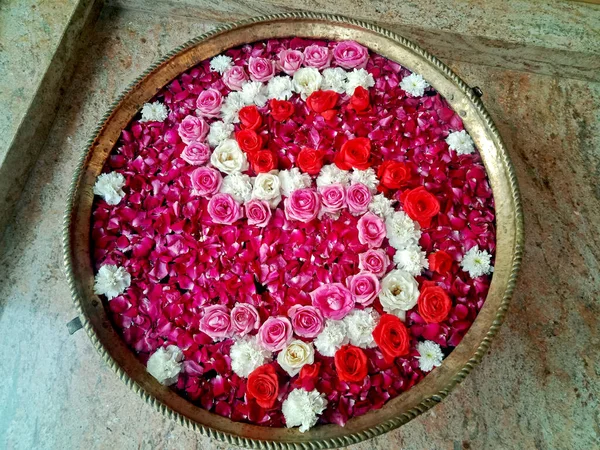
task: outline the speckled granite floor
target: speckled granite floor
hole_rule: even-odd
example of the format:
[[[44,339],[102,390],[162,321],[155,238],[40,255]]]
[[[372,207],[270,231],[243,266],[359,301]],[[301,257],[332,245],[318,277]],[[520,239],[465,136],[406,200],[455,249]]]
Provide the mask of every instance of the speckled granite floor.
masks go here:
[[[597,231],[600,217],[600,84],[456,62],[446,61],[468,83],[483,88],[484,100],[502,133],[516,168],[524,200],[526,241],[524,265],[508,317],[484,362],[444,402],[400,429],[350,449],[590,449],[600,447],[600,334],[599,330],[600,242]],[[107,9],[101,17],[94,40],[81,63],[18,208],[18,214],[0,247],[0,372],[0,448],[15,449],[225,449],[230,447],[200,436],[161,416],[132,392],[104,365],[83,331],[69,337],[65,325],[75,315],[63,273],[60,237],[63,210],[72,173],[97,121],[118,93],[153,61],[176,46],[212,27],[187,18],[156,17],[145,13]]]

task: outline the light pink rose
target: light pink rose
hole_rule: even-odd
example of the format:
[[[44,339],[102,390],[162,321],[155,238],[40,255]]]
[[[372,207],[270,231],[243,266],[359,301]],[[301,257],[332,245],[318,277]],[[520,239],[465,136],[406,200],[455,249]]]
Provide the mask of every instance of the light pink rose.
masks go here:
[[[223,74],[222,79],[225,85],[232,90],[237,91],[241,91],[244,83],[248,81],[248,77],[243,67],[241,66],[234,66],[229,69]]]
[[[210,118],[214,117],[218,117],[220,112],[223,99],[221,94],[217,89],[209,88],[200,93],[196,102],[197,113],[202,116]]]
[[[212,305],[205,308],[203,317],[200,319],[199,328],[200,330],[215,340],[221,340],[231,336],[232,328],[229,309],[223,305]]]
[[[341,211],[346,205],[346,194],[344,186],[338,183],[319,187],[318,190],[321,196],[322,207],[321,211],[326,213],[335,214]]]
[[[354,215],[359,215],[365,213],[368,209],[369,203],[371,202],[372,196],[368,188],[364,184],[360,183],[357,183],[352,185],[346,189],[346,201],[350,212]]]
[[[357,68],[363,68],[366,66],[368,58],[368,49],[354,41],[342,41],[336,45],[333,51],[333,55],[337,64],[341,67],[348,69]]]
[[[366,212],[358,221],[357,225],[359,242],[367,245],[372,248],[376,247],[380,247],[386,235],[386,229],[384,223],[380,217],[370,212]]]
[[[378,294],[381,288],[379,280],[373,273],[364,271],[348,278],[347,283],[350,291],[354,297],[355,301],[365,306],[371,305]]]
[[[248,70],[250,77],[253,81],[265,82],[271,79],[275,74],[275,66],[274,62],[269,59],[260,57],[249,57]]]
[[[241,336],[245,336],[253,330],[258,329],[260,325],[260,318],[258,312],[254,306],[250,304],[237,303],[231,311],[231,318],[233,330]]]
[[[292,75],[300,68],[303,61],[304,57],[303,53],[297,50],[286,49],[279,52],[279,65],[284,72],[289,75]]]
[[[313,306],[294,305],[288,310],[288,315],[291,319],[294,332],[298,336],[308,338],[314,338],[324,329],[324,320],[322,315],[318,309]]]
[[[359,254],[359,269],[363,271],[368,271],[379,277],[383,276],[386,272],[390,264],[390,260],[389,257],[383,249],[368,249],[366,252]]]
[[[217,223],[230,225],[242,217],[241,207],[230,194],[222,193],[218,193],[209,200],[207,210],[213,222]]]
[[[311,292],[310,296],[312,300],[312,304],[318,309],[325,318],[336,320],[342,320],[354,307],[355,301],[350,291],[342,283],[332,283],[323,285]]]
[[[209,125],[201,118],[187,115],[178,126],[178,133],[182,141],[187,144],[204,140],[209,131]]]
[[[214,194],[218,192],[222,183],[222,175],[218,170],[208,167],[201,167],[194,170],[190,175],[193,193],[200,196],[205,196]]]
[[[330,66],[331,61],[332,57],[332,53],[328,47],[314,44],[305,48],[304,53],[304,65],[309,67],[313,67],[317,69],[321,70]]]
[[[248,219],[248,225],[254,225],[260,227],[265,227],[268,223],[272,215],[272,213],[268,202],[263,200],[254,199],[249,201],[245,205],[246,216]]]
[[[181,154],[181,158],[191,165],[203,165],[209,160],[211,153],[210,148],[205,144],[198,142],[190,142],[184,149]]]
[[[264,348],[273,352],[282,350],[292,338],[292,326],[289,320],[283,316],[279,316],[275,317],[270,317],[263,323],[258,332],[258,343]]]
[[[315,219],[319,213],[320,205],[319,197],[316,191],[310,188],[305,188],[301,189],[298,189],[291,193],[284,201],[284,210],[287,220],[297,220],[303,222],[309,222]]]

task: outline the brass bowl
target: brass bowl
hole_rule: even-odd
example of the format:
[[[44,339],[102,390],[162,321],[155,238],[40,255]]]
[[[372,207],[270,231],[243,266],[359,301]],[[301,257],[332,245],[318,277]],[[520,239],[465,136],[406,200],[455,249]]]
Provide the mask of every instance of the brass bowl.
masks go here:
[[[441,401],[481,360],[503,320],[514,288],[522,254],[523,242],[522,209],[514,170],[497,130],[479,98],[480,93],[472,89],[438,60],[406,39],[373,25],[338,16],[304,13],[293,13],[267,16],[221,27],[188,42],[169,54],[143,74],[120,96],[102,120],[74,175],[64,221],[64,259],[71,292],[85,329],[103,358],[125,383],[149,403],[171,418],[201,433],[233,444],[251,448],[286,449],[323,449],[350,445],[381,434],[401,426]],[[270,428],[234,422],[195,406],[172,390],[159,384],[147,371],[120,337],[110,322],[102,302],[93,292],[94,277],[90,253],[90,230],[94,183],[122,130],[146,102],[171,80],[187,69],[229,48],[260,40],[292,36],[338,40],[353,40],[423,76],[449,103],[459,114],[481,153],[492,187],[495,200],[497,227],[497,244],[495,270],[486,302],[472,326],[461,342],[437,369],[408,391],[388,402],[383,408],[349,420],[345,427],[334,425],[316,426],[304,434],[296,429]]]

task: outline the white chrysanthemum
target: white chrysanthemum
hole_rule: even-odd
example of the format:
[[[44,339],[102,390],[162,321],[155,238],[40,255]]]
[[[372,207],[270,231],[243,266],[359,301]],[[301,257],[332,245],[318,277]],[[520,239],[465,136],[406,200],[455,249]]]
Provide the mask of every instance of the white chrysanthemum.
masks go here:
[[[212,147],[216,147],[224,141],[230,138],[234,132],[234,128],[233,124],[220,121],[216,121],[211,124],[207,139],[210,146]]]
[[[375,85],[374,77],[366,70],[361,68],[362,69],[353,69],[353,71],[347,73],[347,82],[345,87],[347,95],[353,95],[356,88],[360,86],[367,89]]]
[[[421,354],[417,358],[419,361],[419,368],[424,372],[430,372],[433,368],[441,365],[443,360],[443,354],[440,345],[432,341],[426,341],[417,343],[417,351]]]
[[[316,180],[316,183],[318,187],[328,186],[334,184],[340,184],[344,186],[348,186],[350,175],[349,171],[347,171],[340,169],[334,164],[329,164],[322,167],[321,171]]]
[[[125,179],[122,174],[115,172],[111,172],[99,175],[94,185],[93,190],[94,194],[100,196],[110,205],[115,205],[119,203],[125,195],[124,191],[122,189],[125,184]]]
[[[245,106],[245,102],[241,93],[234,91],[227,95],[223,104],[221,108],[221,115],[224,122],[229,123],[239,123],[239,111]]]
[[[309,392],[303,389],[295,389],[289,393],[287,398],[282,405],[282,411],[288,428],[299,426],[299,432],[306,432],[317,423],[319,415],[326,409],[327,401],[324,395],[315,390]]]
[[[394,201],[389,199],[383,194],[374,195],[369,205],[369,210],[373,213],[384,219],[392,215],[395,211],[393,207]]]
[[[270,79],[267,86],[268,96],[269,99],[288,100],[292,97],[293,93],[293,85],[291,77],[287,76],[277,76]]]
[[[418,284],[414,277],[405,271],[397,270],[393,270],[384,277],[381,283],[381,290],[379,296],[380,302],[384,310],[389,313],[398,316],[401,320],[405,320],[405,313],[416,305],[420,293]]]
[[[263,107],[267,101],[267,90],[266,86],[262,83],[257,81],[247,81],[242,87],[241,93],[241,97],[247,106],[253,104],[259,107]]]
[[[324,90],[331,90],[336,92],[340,94],[345,92],[346,88],[347,79],[347,75],[346,71],[341,68],[337,67],[338,68],[331,68],[325,69],[322,73],[323,79],[321,89]]]
[[[399,269],[409,273],[414,276],[417,276],[421,274],[423,270],[429,268],[429,263],[425,253],[418,244],[413,244],[401,249],[397,249],[394,258],[394,262]]]
[[[277,361],[281,368],[287,372],[292,377],[298,374],[303,366],[307,364],[312,364],[314,361],[314,349],[312,344],[298,340],[294,340],[287,345],[277,356]]]
[[[224,55],[218,55],[211,59],[210,64],[210,71],[217,72],[221,75],[234,65],[231,57]]]
[[[350,312],[343,320],[346,325],[350,344],[364,349],[367,348],[371,348],[376,346],[372,333],[378,323],[379,315],[376,311],[371,308],[367,308],[363,310],[356,309]]]
[[[211,155],[211,164],[220,171],[229,174],[236,172],[243,172],[249,168],[246,155],[240,148],[237,142],[233,139],[227,139],[223,141],[216,147]]]
[[[311,186],[312,182],[310,175],[303,173],[296,167],[288,170],[281,170],[278,175],[280,182],[281,193],[285,196],[289,197],[293,191]]]
[[[142,117],[138,122],[163,122],[168,116],[168,110],[166,106],[157,100],[156,102],[150,103],[145,103],[141,111]]]
[[[294,73],[293,80],[294,91],[300,94],[302,99],[305,100],[311,94],[321,88],[323,78],[317,69],[310,67],[304,67],[306,68],[301,68]]]
[[[233,172],[223,178],[222,184],[219,192],[230,194],[237,202],[242,203],[249,201],[251,199],[253,187],[251,178],[247,175],[243,174],[240,172]]]
[[[254,187],[252,193],[252,198],[255,198],[267,201],[272,208],[276,208],[281,200],[281,182],[277,172],[273,171],[269,173],[260,173],[254,180]]]
[[[350,179],[352,184],[361,183],[365,185],[370,191],[374,195],[377,191],[377,187],[379,183],[375,170],[371,168],[364,170],[354,169],[350,175]]]
[[[390,244],[396,249],[400,249],[418,241],[421,235],[421,231],[417,228],[417,224],[403,211],[395,211],[392,215],[387,217],[385,222],[386,228],[386,234]]]
[[[348,331],[344,322],[342,321],[327,320],[323,331],[317,336],[313,342],[317,350],[321,355],[326,356],[333,357],[339,348],[349,343]]]
[[[131,284],[131,275],[122,267],[108,264],[101,267],[95,277],[94,292],[99,295],[105,295],[109,301],[110,300],[123,293]]]
[[[161,347],[154,352],[147,361],[147,372],[162,384],[168,386],[176,383],[182,368],[183,353],[176,345],[170,345],[166,347]]]
[[[451,150],[455,150],[459,155],[467,154],[471,154],[475,151],[474,142],[466,131],[462,130],[463,131],[451,132],[445,140]]]
[[[420,74],[412,73],[410,76],[404,77],[400,83],[400,87],[409,94],[414,97],[418,97],[423,96],[425,89],[430,86],[423,78]]]
[[[230,350],[231,366],[232,369],[238,376],[246,378],[256,369],[270,361],[272,358],[272,353],[260,346],[255,336],[253,337],[248,337],[238,340],[232,345]]]
[[[491,254],[484,250],[480,251],[478,245],[470,249],[464,256],[461,262],[461,266],[464,271],[468,272],[472,279],[480,276],[489,274],[493,272],[493,267],[491,264]]]

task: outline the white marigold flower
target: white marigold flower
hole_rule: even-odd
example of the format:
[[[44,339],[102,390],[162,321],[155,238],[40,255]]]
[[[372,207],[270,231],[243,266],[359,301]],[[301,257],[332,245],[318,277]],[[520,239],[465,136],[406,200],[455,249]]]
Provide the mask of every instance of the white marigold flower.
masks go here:
[[[329,164],[322,167],[321,171],[316,180],[316,183],[318,187],[328,186],[334,184],[340,184],[344,186],[348,185],[350,177],[350,172],[340,169],[334,164]]]
[[[493,267],[491,264],[491,254],[484,250],[479,250],[478,245],[470,249],[464,256],[461,262],[461,266],[464,271],[468,272],[472,279],[484,275],[491,274],[493,271]]]
[[[254,180],[254,187],[252,193],[252,198],[255,198],[267,201],[272,208],[276,208],[281,200],[281,182],[277,172],[273,171],[269,173],[260,173]]]
[[[289,100],[293,95],[293,85],[291,77],[287,76],[277,76],[270,79],[267,86],[268,98],[270,99],[285,100]]]
[[[211,164],[220,171],[229,174],[236,172],[242,172],[248,169],[248,163],[246,155],[240,148],[237,142],[233,139],[228,139],[223,141],[216,147],[211,155]]]
[[[231,57],[224,55],[218,55],[211,59],[210,64],[210,71],[217,72],[221,75],[234,65]]]
[[[451,132],[445,140],[448,145],[450,149],[456,151],[458,155],[469,154],[475,152],[474,142],[466,131],[462,129],[462,131]]]
[[[426,88],[430,86],[424,79],[420,74],[412,73],[411,75],[404,77],[400,83],[400,87],[407,93],[414,97],[418,97],[423,96]]]
[[[345,70],[341,68],[337,67],[338,68],[330,68],[326,69],[322,72],[323,78],[321,89],[324,90],[331,90],[336,92],[340,94],[344,93],[346,89],[347,78],[347,74]]]
[[[369,72],[364,69],[353,69],[352,71],[347,73],[347,82],[345,87],[347,95],[353,95],[356,88],[360,86],[366,89],[368,89],[376,84],[373,77]]]
[[[222,184],[219,192],[230,194],[238,203],[243,203],[251,200],[253,187],[251,177],[240,172],[233,172],[223,178]]]
[[[299,426],[299,432],[306,432],[317,423],[319,415],[326,409],[327,401],[324,395],[315,390],[308,392],[303,389],[295,389],[289,393],[287,398],[282,405],[282,411],[288,428]]]
[[[387,217],[385,222],[386,228],[386,234],[390,244],[397,249],[401,249],[411,244],[418,242],[421,235],[421,232],[416,223],[403,211],[395,211],[392,215]]]
[[[257,368],[269,362],[272,358],[272,353],[261,347],[255,336],[252,337],[246,337],[235,342],[230,349],[231,367],[234,373],[241,377],[246,378]]]
[[[346,325],[350,342],[353,345],[365,349],[377,346],[373,338],[372,334],[379,320],[379,314],[371,308],[367,308],[363,310],[356,309],[350,312],[343,320]]]
[[[440,345],[432,341],[426,341],[417,343],[417,351],[421,354],[417,358],[419,361],[419,368],[424,372],[430,372],[433,368],[441,365],[443,360],[443,354]]]
[[[241,97],[246,105],[251,105],[253,104],[259,107],[263,107],[266,103],[268,99],[267,96],[267,88],[263,83],[255,81],[247,81],[242,87],[241,93]]]
[[[176,345],[168,345],[170,346],[158,348],[150,357],[147,362],[147,371],[161,384],[168,386],[176,383],[182,368],[183,353]]]
[[[317,350],[321,355],[326,356],[333,357],[338,349],[349,343],[348,331],[345,323],[342,321],[327,320],[323,331],[317,336],[313,342]]]
[[[281,170],[278,175],[280,182],[281,193],[285,196],[289,197],[293,191],[311,186],[312,182],[310,175],[303,173],[296,167],[288,170]]]
[[[384,219],[385,219],[393,215],[395,211],[393,207],[395,201],[388,199],[384,194],[378,194],[374,195],[369,206],[369,210],[373,213]]]
[[[234,128],[233,124],[220,121],[216,121],[211,124],[207,139],[209,144],[212,148],[216,147],[224,141],[230,138],[234,132]]]
[[[242,94],[236,91],[229,93],[225,99],[220,111],[224,122],[229,123],[239,123],[239,112],[245,105],[245,103]]]
[[[150,103],[145,103],[141,111],[142,117],[138,122],[162,122],[167,119],[168,115],[168,110],[166,106],[157,100],[156,102]]]
[[[123,293],[131,285],[131,275],[122,267],[108,264],[101,267],[95,277],[94,292],[99,295],[105,295],[109,301],[110,300]]]
[[[122,189],[126,182],[124,176],[116,171],[99,175],[94,185],[93,190],[94,194],[100,196],[110,205],[115,205],[119,203],[125,195],[125,193]]]
[[[377,193],[377,186],[380,184],[375,171],[372,167],[365,170],[354,169],[350,176],[350,180],[352,184],[360,183],[365,185],[370,191],[373,194]]]
[[[418,284],[414,277],[408,273],[400,270],[393,270],[384,277],[381,283],[381,290],[379,296],[380,302],[384,311],[397,316],[404,321],[405,319],[405,313],[416,305],[420,294]]]
[[[297,340],[291,342],[278,354],[277,359],[278,364],[292,377],[298,374],[303,366],[309,364],[313,364],[314,360],[314,349],[312,344]]]
[[[300,94],[302,99],[305,100],[311,94],[321,88],[323,78],[317,69],[310,67],[301,68],[293,74],[293,79],[294,91]]]
[[[397,268],[409,273],[414,276],[420,275],[424,269],[429,269],[429,263],[425,253],[418,244],[413,244],[401,249],[397,249],[394,255],[394,262],[397,266]]]

